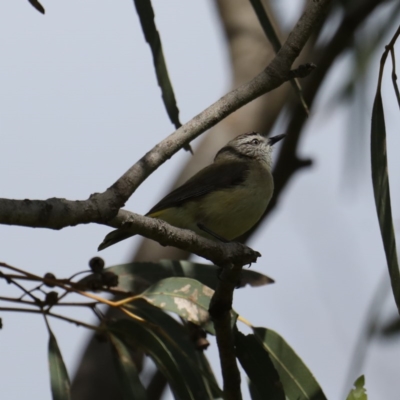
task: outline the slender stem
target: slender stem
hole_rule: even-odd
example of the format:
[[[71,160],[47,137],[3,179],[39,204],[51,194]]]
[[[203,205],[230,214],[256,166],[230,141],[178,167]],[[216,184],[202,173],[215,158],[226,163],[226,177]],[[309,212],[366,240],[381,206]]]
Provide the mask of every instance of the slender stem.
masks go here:
[[[239,315],[237,318],[237,320],[243,323],[249,327],[250,327],[251,329],[252,325],[248,320],[243,317]]]
[[[387,57],[389,53],[394,47],[394,45],[400,35],[400,25],[389,43],[386,47],[384,52],[382,55],[380,62],[380,66],[378,82],[378,88],[380,88],[381,87],[383,75],[384,67]]]
[[[397,83],[396,63],[395,56],[394,48],[392,47],[391,46],[390,51],[392,62],[392,81],[395,93],[399,107],[400,107],[400,92]]]
[[[127,315],[134,319],[135,319],[141,322],[145,322],[145,320],[140,317],[137,316],[126,309],[126,308],[122,307],[122,305],[132,301],[138,298],[140,298],[140,296],[134,296],[130,298],[121,300],[116,302],[108,300],[99,296],[84,292],[78,291],[76,291],[80,294],[84,296],[95,300],[99,302],[115,308],[118,308]]]
[[[147,321],[140,317],[127,310],[125,307],[120,307],[120,310],[127,315],[134,319],[139,321],[140,322],[144,322],[146,323]]]
[[[85,323],[81,321],[77,320],[57,314],[39,310],[26,309],[10,307],[0,307],[0,311],[5,311],[5,312],[9,311],[12,312],[21,312],[38,314],[43,315],[43,314],[59,319],[72,323],[77,324],[75,325],[86,327],[86,328],[98,331],[100,328],[96,326]]]
[[[70,281],[77,276],[85,273],[89,273],[89,274],[93,272],[90,270],[83,270],[85,271],[80,271],[72,275],[68,280]]]
[[[36,307],[39,305],[35,302],[34,302],[17,298],[8,297],[0,296],[0,301],[4,301],[11,302],[21,303],[27,305],[31,305]]]
[[[62,306],[75,307],[73,306],[81,307],[85,307],[85,306],[90,308],[96,305],[98,303],[96,302],[65,302],[59,303],[59,302],[53,305],[56,306]]]
[[[42,280],[44,279],[27,271],[22,270],[12,266],[3,262],[0,262],[0,267],[4,267],[12,270],[21,274],[25,275],[25,276],[35,280]]]
[[[32,294],[31,291],[30,291],[26,289],[20,284],[11,278],[4,274],[0,271],[0,278],[4,278],[7,282],[7,283],[12,284],[19,288],[19,289],[25,294],[21,296],[21,300],[24,295],[26,295],[32,298],[34,302],[38,305],[42,304],[41,300]]]

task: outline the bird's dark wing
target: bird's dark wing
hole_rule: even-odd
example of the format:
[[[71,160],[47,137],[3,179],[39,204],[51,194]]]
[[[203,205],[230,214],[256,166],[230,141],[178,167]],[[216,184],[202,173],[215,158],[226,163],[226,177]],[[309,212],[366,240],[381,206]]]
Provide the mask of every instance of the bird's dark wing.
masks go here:
[[[181,186],[174,190],[166,196],[151,209],[146,215],[149,215],[168,208],[174,207],[178,207],[188,200],[194,199],[205,195],[211,192],[237,186],[243,183],[246,177],[250,167],[249,163],[242,162],[232,162],[212,164],[201,170]]]

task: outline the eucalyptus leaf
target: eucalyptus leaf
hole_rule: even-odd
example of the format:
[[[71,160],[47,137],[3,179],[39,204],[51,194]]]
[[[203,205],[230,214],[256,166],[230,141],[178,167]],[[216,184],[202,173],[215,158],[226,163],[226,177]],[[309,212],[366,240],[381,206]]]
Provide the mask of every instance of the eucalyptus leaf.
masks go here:
[[[235,341],[236,355],[239,360],[241,365],[245,371],[252,385],[251,391],[253,392],[252,397],[256,397],[271,400],[285,400],[285,395],[279,375],[275,368],[273,363],[270,358],[269,354],[264,349],[262,345],[253,334],[245,335],[238,331],[235,332]]]
[[[267,12],[261,0],[249,0],[256,14],[260,24],[266,36],[274,49],[275,53],[278,53],[281,48],[281,43],[275,29],[270,17]],[[309,114],[309,109],[304,98],[302,89],[300,84],[297,79],[291,79],[291,83],[295,91],[299,98],[304,109],[307,114]],[[274,18],[271,19],[274,20]]]
[[[147,400],[146,391],[139,378],[138,372],[128,350],[122,341],[120,341],[114,334],[109,334],[109,338],[112,350],[114,364],[117,372],[116,376],[119,381],[119,387],[124,400]]]
[[[48,357],[49,366],[50,374],[51,388],[52,396],[53,400],[70,400],[70,382],[68,374],[56,339],[53,333],[49,329]]]
[[[199,369],[199,373],[202,377],[205,386],[210,394],[210,398],[218,398],[222,397],[222,391],[219,387],[211,368],[206,357],[203,352],[196,349],[194,344],[190,337],[190,333],[186,327],[178,322],[159,308],[152,305],[143,300],[139,300],[128,305],[127,308],[136,315],[153,324],[156,328],[158,333],[163,339],[165,345],[171,353],[179,352],[194,369]]]
[[[381,234],[390,276],[393,294],[398,309],[400,312],[400,274],[397,255],[391,208],[390,192],[388,171],[386,141],[386,132],[383,106],[380,87],[380,81],[379,83],[373,106],[371,128],[371,159],[372,179],[376,206]]]
[[[38,0],[28,0],[31,5],[38,11],[43,14],[45,14],[45,10],[43,6],[42,6]]]
[[[179,346],[171,346],[171,343],[167,340],[162,330],[152,324],[132,319],[123,319],[108,323],[107,329],[127,346],[133,349],[140,348],[150,355],[160,371],[167,379],[175,396],[181,399],[195,400],[200,398],[205,399],[211,398],[208,389],[204,384],[200,371],[194,363],[187,356],[177,349]]]
[[[208,307],[214,291],[208,287],[193,279],[187,278],[166,278],[153,285],[139,296],[152,304],[162,309],[176,313],[184,319],[199,325],[205,324],[209,319]]]
[[[163,52],[161,39],[155,23],[155,14],[150,0],[133,0],[139,17],[145,39],[149,45],[152,53],[154,66],[158,83],[161,89],[163,101],[168,115],[171,121],[177,130],[182,125],[179,119],[179,110],[177,105],[173,88],[169,76]],[[190,145],[188,143],[184,148],[191,151]]]
[[[223,399],[223,392],[219,387],[217,381],[210,365],[207,358],[203,352],[197,350],[196,355],[197,361],[202,371],[203,375],[203,379],[206,386],[208,387],[213,399]]]
[[[258,328],[253,328],[254,336],[260,345],[260,350],[263,349],[269,356],[280,378],[286,398],[289,400],[326,400],[326,397],[321,388],[307,367],[300,358],[279,334],[269,329],[256,327]]]
[[[141,294],[139,297],[160,308],[166,311],[174,312],[184,319],[202,327],[210,333],[215,335],[213,324],[210,318],[208,310],[214,291],[196,280],[188,278],[166,278],[153,285]],[[232,327],[235,325],[238,314],[233,310],[231,310]]]

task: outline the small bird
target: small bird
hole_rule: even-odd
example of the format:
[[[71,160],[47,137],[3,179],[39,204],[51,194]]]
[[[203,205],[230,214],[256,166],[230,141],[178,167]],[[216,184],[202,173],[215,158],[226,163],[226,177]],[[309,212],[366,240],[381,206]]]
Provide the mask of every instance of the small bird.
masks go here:
[[[256,132],[252,132],[239,135],[219,150],[215,157],[214,162],[201,170],[185,183],[167,195],[148,212],[146,216],[160,219],[176,227],[191,230],[204,237],[225,242],[230,241],[240,236],[253,227],[263,215],[273,194],[274,184],[271,172],[272,164],[272,146],[285,137],[285,134],[267,138]],[[129,228],[120,228],[109,233],[97,249],[102,250],[116,243],[134,235]]]

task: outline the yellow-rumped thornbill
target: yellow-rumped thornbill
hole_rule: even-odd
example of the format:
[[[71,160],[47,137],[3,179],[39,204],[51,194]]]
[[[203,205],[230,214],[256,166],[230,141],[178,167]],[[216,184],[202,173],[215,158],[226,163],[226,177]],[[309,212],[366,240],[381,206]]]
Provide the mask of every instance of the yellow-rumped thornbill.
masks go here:
[[[215,240],[230,241],[240,236],[253,227],[263,215],[273,194],[274,184],[271,172],[272,164],[272,146],[285,137],[283,134],[268,138],[256,132],[252,132],[237,136],[217,152],[213,163],[202,169],[185,183],[167,195],[148,212],[146,216],[163,220],[176,227],[191,230],[202,236]],[[134,235],[129,229],[120,228],[109,233],[97,249],[101,250]]]

